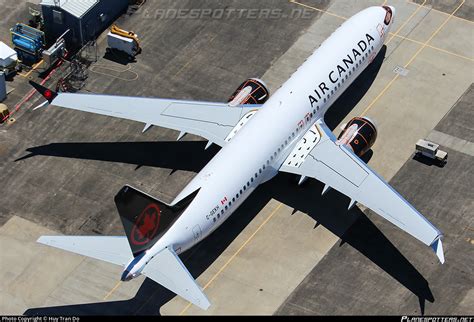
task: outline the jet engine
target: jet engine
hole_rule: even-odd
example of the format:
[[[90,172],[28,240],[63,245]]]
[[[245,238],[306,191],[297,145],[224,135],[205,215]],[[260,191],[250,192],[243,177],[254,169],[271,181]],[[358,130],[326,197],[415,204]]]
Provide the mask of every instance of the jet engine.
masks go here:
[[[351,148],[356,155],[360,157],[366,153],[374,144],[377,136],[377,129],[375,123],[367,117],[355,117],[346,124],[343,129],[336,142],[338,145],[343,144]]]
[[[228,100],[229,106],[235,107],[241,105],[264,104],[268,100],[269,96],[269,92],[265,84],[261,79],[252,78],[248,79],[242,83]]]

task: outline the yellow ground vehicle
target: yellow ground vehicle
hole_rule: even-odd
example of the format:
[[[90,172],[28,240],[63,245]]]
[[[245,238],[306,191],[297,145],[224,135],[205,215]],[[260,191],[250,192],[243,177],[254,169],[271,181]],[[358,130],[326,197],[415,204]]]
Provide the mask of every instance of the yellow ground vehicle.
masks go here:
[[[132,58],[141,52],[141,49],[138,37],[134,32],[124,30],[113,24],[107,36],[108,44],[108,50],[118,50],[124,52]]]

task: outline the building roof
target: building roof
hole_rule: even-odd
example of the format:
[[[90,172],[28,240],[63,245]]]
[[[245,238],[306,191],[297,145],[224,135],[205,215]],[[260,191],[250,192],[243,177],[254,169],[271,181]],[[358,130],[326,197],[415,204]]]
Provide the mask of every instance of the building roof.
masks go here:
[[[13,61],[17,60],[17,54],[15,50],[14,50],[4,43],[0,41],[0,66],[2,67],[6,67]]]
[[[42,0],[40,5],[49,6],[59,7],[65,11],[78,18],[80,18],[99,2],[99,0]]]

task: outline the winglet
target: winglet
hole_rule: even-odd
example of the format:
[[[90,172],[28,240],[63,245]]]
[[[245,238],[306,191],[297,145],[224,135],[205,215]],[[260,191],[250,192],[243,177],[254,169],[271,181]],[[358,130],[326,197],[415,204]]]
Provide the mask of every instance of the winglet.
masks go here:
[[[432,250],[433,249],[442,265],[445,261],[443,249],[441,239],[441,235],[431,246]]]
[[[49,102],[47,103],[50,103],[56,98],[58,94],[55,92],[41,85],[30,80],[29,83]]]

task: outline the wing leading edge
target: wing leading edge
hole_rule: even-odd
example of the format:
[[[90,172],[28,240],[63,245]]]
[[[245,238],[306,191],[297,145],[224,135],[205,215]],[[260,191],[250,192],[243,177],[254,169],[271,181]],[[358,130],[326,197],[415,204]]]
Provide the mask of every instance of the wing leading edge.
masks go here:
[[[303,162],[292,164],[286,160],[281,167],[280,171],[296,174],[306,177],[312,177],[339,191],[352,199],[351,204],[358,201],[398,227],[427,245],[433,248],[441,263],[445,263],[441,239],[442,233],[434,226],[383,179],[345,146],[335,144],[336,138],[323,121],[319,119],[314,126],[320,138],[309,154],[305,158]],[[293,155],[292,151],[289,158]]]

